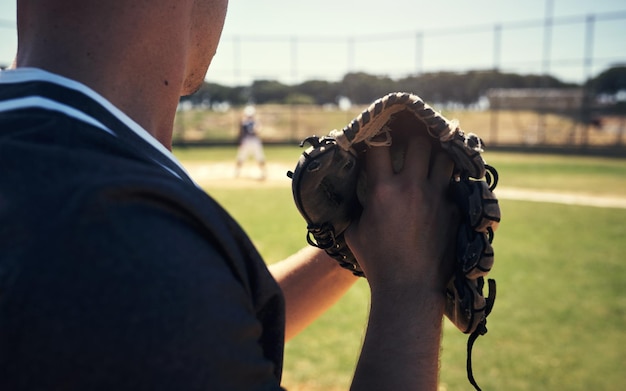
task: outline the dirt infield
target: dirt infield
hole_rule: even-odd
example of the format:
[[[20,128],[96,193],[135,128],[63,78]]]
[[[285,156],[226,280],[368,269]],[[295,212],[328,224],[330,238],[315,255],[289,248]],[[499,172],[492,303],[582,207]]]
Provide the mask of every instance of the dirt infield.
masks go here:
[[[287,171],[295,168],[279,164],[273,163],[267,163],[265,176],[257,164],[253,163],[247,163],[242,167],[238,176],[235,176],[236,171],[234,162],[222,162],[220,163],[205,164],[197,163],[184,164],[184,166],[191,177],[200,185],[204,187],[290,187],[291,182],[287,175]]]
[[[264,179],[260,169],[255,163],[249,163],[242,168],[239,176],[235,177],[235,167],[234,162],[222,162],[224,163],[203,164],[195,163],[185,164],[185,168],[191,176],[200,186],[208,188],[214,187],[242,188],[285,187],[291,186],[291,182],[286,173],[294,167],[273,163],[268,163]],[[554,191],[536,191],[527,189],[498,187],[496,194],[499,199],[505,199],[577,205],[610,208],[617,208],[626,209],[626,198],[598,196]]]

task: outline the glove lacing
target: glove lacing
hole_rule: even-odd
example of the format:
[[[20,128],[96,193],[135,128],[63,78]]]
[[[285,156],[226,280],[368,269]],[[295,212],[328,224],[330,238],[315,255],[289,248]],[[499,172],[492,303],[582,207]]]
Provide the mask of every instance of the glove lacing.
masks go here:
[[[470,383],[477,391],[481,391],[481,390],[474,378],[472,366],[472,352],[473,346],[476,340],[480,335],[484,335],[487,331],[486,324],[486,319],[493,308],[496,296],[496,282],[492,279],[488,279],[489,292],[489,296],[485,298],[486,301],[485,318],[481,323],[479,323],[475,331],[470,334],[467,345],[467,362],[466,366],[468,379]]]

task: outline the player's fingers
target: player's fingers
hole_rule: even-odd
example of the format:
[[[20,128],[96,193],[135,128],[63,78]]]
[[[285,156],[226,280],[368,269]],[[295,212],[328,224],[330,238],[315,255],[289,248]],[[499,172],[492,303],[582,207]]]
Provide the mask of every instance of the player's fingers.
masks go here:
[[[408,138],[403,171],[411,178],[418,179],[423,179],[427,178],[429,170],[430,158],[432,145],[430,140],[428,137],[420,135],[415,135]]]
[[[369,180],[375,183],[388,177],[393,174],[393,171],[390,154],[389,147],[383,146],[370,147],[365,154],[366,166],[366,172]]]
[[[432,183],[439,188],[445,188],[448,186],[453,173],[454,167],[454,163],[448,154],[442,151],[438,151],[435,155],[432,160],[431,169],[430,173],[429,178]]]

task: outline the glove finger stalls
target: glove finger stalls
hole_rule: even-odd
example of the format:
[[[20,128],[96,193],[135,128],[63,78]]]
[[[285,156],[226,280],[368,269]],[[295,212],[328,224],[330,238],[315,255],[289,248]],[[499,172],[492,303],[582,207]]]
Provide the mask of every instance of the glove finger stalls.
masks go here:
[[[470,142],[462,132],[456,132],[448,142],[442,142],[442,147],[450,153],[457,166],[458,167],[463,169],[465,175],[475,179],[481,179],[486,175],[485,163],[481,155],[480,155],[482,143]],[[470,145],[479,144],[475,149],[471,149]]]
[[[473,230],[466,224],[461,224],[457,236],[457,265],[466,277],[471,278],[476,278],[484,276],[491,270],[494,262],[494,252],[487,233],[477,232]]]
[[[494,251],[492,246],[488,239],[486,234],[479,233],[478,236],[482,242],[482,251],[477,261],[473,267],[465,271],[466,278],[471,279],[476,279],[480,277],[485,277],[491,270],[494,264]]]
[[[444,313],[453,324],[461,331],[465,334],[473,332],[481,321],[485,318],[486,300],[480,291],[478,280],[469,280],[465,278],[457,278],[455,275],[446,288],[446,301]]]
[[[498,200],[490,189],[485,181],[454,181],[451,185],[451,192],[455,202],[459,205],[462,215],[466,220],[468,225],[478,232],[483,232],[488,233],[490,229],[494,232],[498,227],[501,215]]]
[[[481,189],[482,211],[482,221],[477,225],[476,230],[482,232],[487,232],[490,227],[493,231],[497,231],[501,217],[501,213],[497,199],[494,193],[489,189],[489,185],[485,182],[480,181]]]

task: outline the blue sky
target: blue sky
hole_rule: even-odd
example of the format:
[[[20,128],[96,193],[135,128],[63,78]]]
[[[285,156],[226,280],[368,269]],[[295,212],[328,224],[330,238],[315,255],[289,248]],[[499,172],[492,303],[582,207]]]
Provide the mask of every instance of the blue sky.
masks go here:
[[[225,84],[244,84],[259,78],[279,80],[288,84],[315,78],[337,80],[349,71],[359,71],[396,77],[421,71],[485,69],[497,64],[502,70],[523,73],[540,73],[545,70],[564,80],[578,82],[588,73],[596,74],[612,64],[626,63],[626,0],[529,0],[521,1],[499,0],[317,0],[313,2],[286,0],[231,0],[222,42],[207,76],[208,80]],[[0,3],[0,63],[10,63],[15,51],[15,1],[5,0]],[[592,44],[594,60],[585,67],[584,56],[586,33],[583,15],[603,15],[594,24]],[[551,11],[556,23],[551,31],[549,57],[545,56],[544,31],[539,20],[546,15],[547,4],[552,4]],[[497,24],[503,25],[496,42],[494,30]],[[525,22],[538,21],[536,27],[523,27]]]

